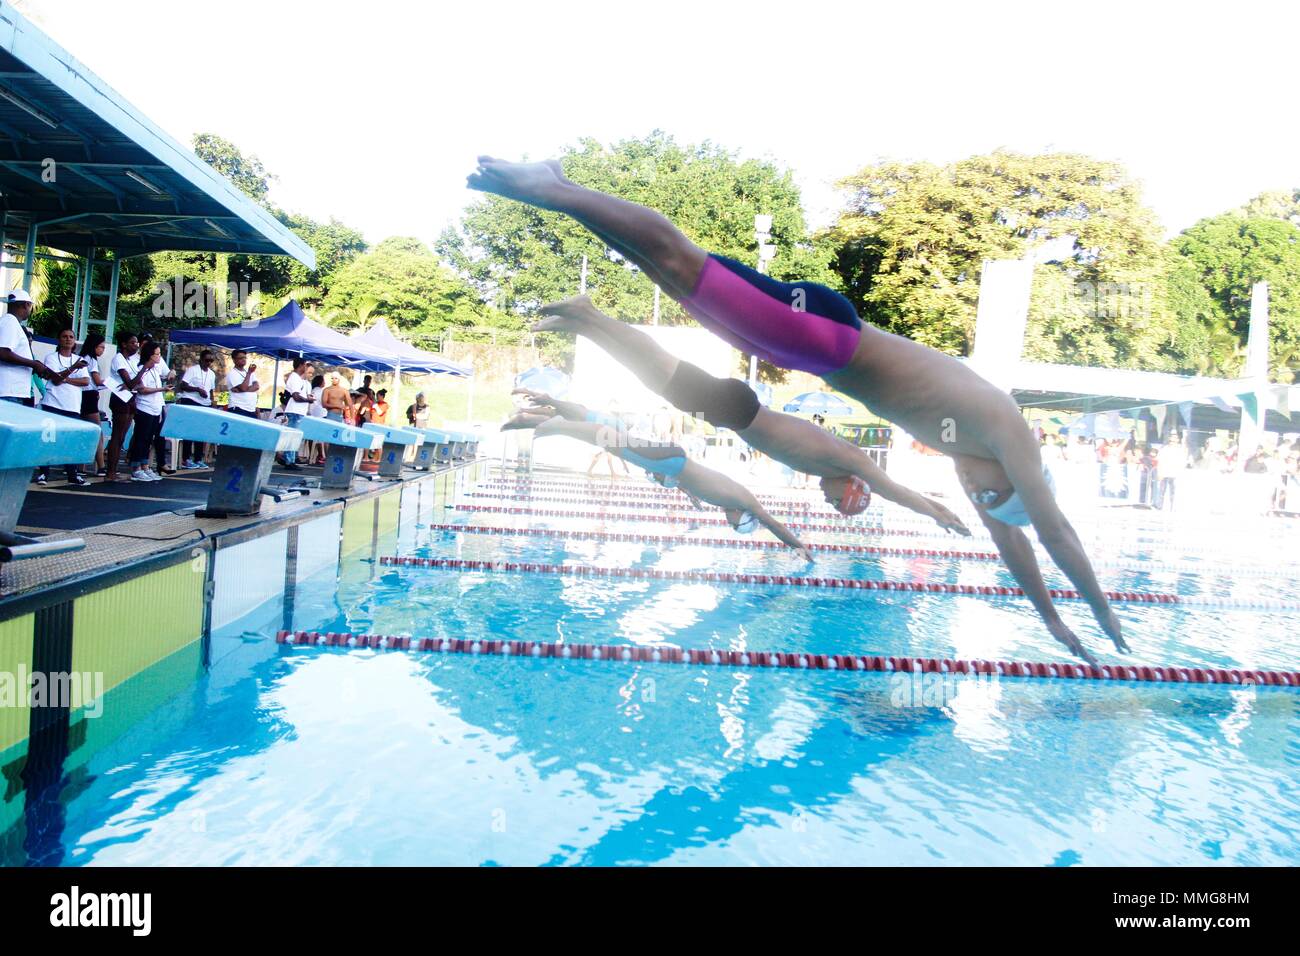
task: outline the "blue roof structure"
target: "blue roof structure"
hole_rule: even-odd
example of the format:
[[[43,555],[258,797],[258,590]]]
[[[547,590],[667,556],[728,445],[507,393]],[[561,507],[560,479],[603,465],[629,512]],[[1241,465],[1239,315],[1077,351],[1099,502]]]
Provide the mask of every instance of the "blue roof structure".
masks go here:
[[[20,238],[32,223],[38,223],[39,243],[84,256],[90,248],[113,251],[120,257],[170,250],[289,255],[313,269],[316,259],[310,247],[193,153],[165,133],[59,45],[5,3],[0,3],[0,203],[6,236]]]

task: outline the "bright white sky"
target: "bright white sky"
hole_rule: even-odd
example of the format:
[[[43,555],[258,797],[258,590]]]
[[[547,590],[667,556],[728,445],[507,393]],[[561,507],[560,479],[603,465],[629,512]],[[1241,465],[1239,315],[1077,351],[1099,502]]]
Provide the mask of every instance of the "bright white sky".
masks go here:
[[[878,158],[949,160],[1003,146],[1021,151],[1072,150],[1121,161],[1145,184],[1145,196],[1171,232],[1242,203],[1264,189],[1300,186],[1300,125],[1295,112],[1300,6],[1290,1],[1019,3],[718,0],[422,2],[411,0],[220,0],[24,0],[17,7],[169,133],[186,144],[195,131],[216,132],[257,156],[279,177],[272,196],[281,206],[323,219],[333,214],[375,241],[396,233],[432,240],[472,197],[462,185],[478,153],[541,159],[585,135],[608,142],[662,128],[686,143],[707,140],[793,168],[814,224],[833,218],[836,179]]]

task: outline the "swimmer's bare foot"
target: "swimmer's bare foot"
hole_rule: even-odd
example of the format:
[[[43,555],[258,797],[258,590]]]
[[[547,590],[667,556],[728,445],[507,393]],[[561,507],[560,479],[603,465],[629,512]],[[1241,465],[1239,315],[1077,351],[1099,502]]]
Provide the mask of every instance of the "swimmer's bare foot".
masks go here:
[[[1056,621],[1048,623],[1048,628],[1054,638],[1064,645],[1073,653],[1084,660],[1093,667],[1097,667],[1098,663],[1095,657],[1084,647],[1079,639],[1061,620],[1057,619]]]
[[[476,172],[467,177],[467,185],[473,189],[495,194],[543,208],[553,209],[557,192],[563,187],[572,184],[565,177],[559,162],[555,160],[533,163],[517,163],[480,155]]]

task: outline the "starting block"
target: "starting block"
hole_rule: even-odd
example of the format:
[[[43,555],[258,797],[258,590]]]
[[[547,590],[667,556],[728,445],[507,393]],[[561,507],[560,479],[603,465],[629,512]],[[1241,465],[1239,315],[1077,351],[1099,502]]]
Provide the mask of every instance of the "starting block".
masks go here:
[[[368,423],[362,426],[362,430],[380,436],[382,440],[382,448],[378,474],[382,477],[397,478],[401,476],[405,451],[409,446],[417,453],[424,440],[423,434],[414,429]]]
[[[350,488],[363,452],[379,449],[383,443],[382,436],[342,422],[328,419],[305,416],[299,421],[298,426],[306,440],[325,443],[325,462],[320,481],[320,487],[330,489],[346,489]]]
[[[268,484],[276,452],[296,451],[303,440],[303,431],[231,413],[194,405],[173,405],[168,409],[162,432],[163,437],[202,442],[218,446],[206,508],[196,512],[196,517],[220,517],[255,514],[260,512],[263,494],[279,501],[307,494],[306,488],[271,488]]]
[[[452,433],[437,429],[424,428],[419,430],[425,440],[417,450],[415,462],[413,467],[431,470],[438,464],[451,462]]]
[[[31,482],[33,469],[42,466],[85,462],[94,458],[101,431],[97,425],[9,402],[0,402],[0,561],[11,561],[79,550],[85,547],[84,539],[73,538],[47,542],[16,533],[15,529]]]

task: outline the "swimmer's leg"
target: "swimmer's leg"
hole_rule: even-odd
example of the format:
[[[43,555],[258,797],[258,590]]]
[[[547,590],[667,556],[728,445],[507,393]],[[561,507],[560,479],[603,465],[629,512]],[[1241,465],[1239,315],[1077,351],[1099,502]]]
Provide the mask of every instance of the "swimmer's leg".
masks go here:
[[[823,375],[845,368],[858,345],[861,322],[848,299],[828,288],[814,283],[782,283],[737,262],[708,254],[658,212],[633,203],[576,185],[564,177],[558,162],[511,163],[483,156],[468,186],[572,216],[637,265],[705,326],[737,348],[778,365]]]
[[[591,230],[608,245],[633,262],[675,299],[690,297],[708,258],[707,253],[692,242],[663,215],[651,209],[574,184],[565,177],[558,162],[553,160],[542,163],[512,163],[484,156],[479,159],[479,170],[467,179],[470,187],[569,215]]]
[[[579,296],[541,307],[541,313],[547,317],[533,326],[533,331],[565,331],[586,336],[634,373],[647,388],[661,395],[677,369],[679,360],[656,343],[652,337],[626,323],[614,319],[597,310],[587,296]]]

